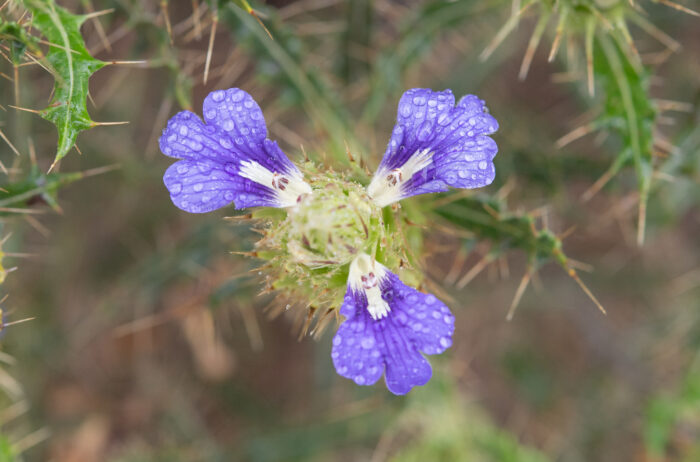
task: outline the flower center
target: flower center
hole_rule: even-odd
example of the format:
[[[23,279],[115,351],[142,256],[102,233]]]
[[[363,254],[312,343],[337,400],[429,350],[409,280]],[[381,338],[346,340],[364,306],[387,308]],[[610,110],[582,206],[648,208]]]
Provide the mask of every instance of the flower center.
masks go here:
[[[430,165],[432,162],[433,153],[428,149],[418,150],[401,166],[393,169],[387,174],[386,170],[381,169],[376,173],[367,189],[369,195],[378,206],[382,207],[398,201],[404,197],[402,186],[410,180],[416,174]]]
[[[354,291],[358,292],[363,291],[368,301],[367,310],[374,320],[378,320],[387,316],[391,310],[389,305],[382,297],[381,282],[386,276],[387,271],[384,266],[372,259],[369,255],[362,253],[357,256],[350,265],[348,283]]]
[[[271,189],[274,192],[280,207],[291,207],[297,204],[305,194],[311,194],[311,188],[303,179],[300,172],[293,170],[284,174],[277,172],[272,172],[254,160],[245,160],[240,162],[239,175],[261,185]]]

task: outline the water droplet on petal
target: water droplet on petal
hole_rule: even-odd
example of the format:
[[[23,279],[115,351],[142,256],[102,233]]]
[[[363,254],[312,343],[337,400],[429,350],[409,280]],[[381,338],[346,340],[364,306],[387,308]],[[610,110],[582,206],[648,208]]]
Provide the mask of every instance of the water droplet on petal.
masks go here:
[[[411,107],[409,104],[405,104],[401,106],[399,110],[400,114],[404,117],[406,117],[410,116],[411,112],[412,112]]]
[[[418,331],[422,330],[423,326],[421,323],[417,322],[418,323],[415,323],[411,326],[414,331]]]
[[[484,170],[486,169],[488,164],[487,163],[486,161],[480,161],[478,165],[479,169]]]
[[[233,201],[234,199],[234,193],[230,191],[228,191],[224,193],[224,196],[225,200],[229,201]]]
[[[237,174],[237,167],[235,163],[227,163],[226,165],[225,163],[224,170],[228,173],[233,174]]]
[[[199,171],[203,174],[209,174],[213,168],[212,165],[206,162],[198,162],[197,165]]]
[[[224,121],[223,126],[224,130],[228,131],[232,131],[234,128],[234,122],[230,119],[226,119],[228,120]]]
[[[233,146],[233,145],[229,139],[224,137],[222,137],[219,141],[219,143],[223,148],[228,149],[232,148]]]
[[[344,375],[347,371],[347,367],[345,366],[343,366],[339,368],[338,367],[337,371],[340,375]]]
[[[231,99],[233,102],[237,102],[243,99],[245,95],[245,93],[241,90],[237,89],[239,90],[232,91],[230,97],[231,95]]]
[[[215,118],[216,116],[216,110],[212,109],[205,112],[205,117],[209,120],[211,120]]]
[[[337,334],[334,338],[333,341],[333,345],[337,346],[341,344],[342,342],[342,338],[341,336]]]
[[[185,136],[187,135],[189,131],[187,126],[183,125],[181,127],[180,125],[179,131],[180,135]]]
[[[361,346],[365,349],[369,349],[373,347],[375,345],[375,341],[374,339],[370,337],[365,337],[367,338],[363,338],[361,342]]]
[[[426,101],[424,97],[422,96],[416,96],[413,99],[413,103],[416,105],[420,105],[418,106],[425,104]]]
[[[251,108],[253,107],[254,103],[251,99],[247,99],[244,103],[245,107],[250,109]]]
[[[437,123],[440,125],[445,126],[449,124],[451,122],[447,113],[442,113],[438,118]]]
[[[435,319],[439,319],[441,316],[440,312],[436,311],[433,311],[432,313],[432,317]]]
[[[366,381],[364,377],[360,375],[357,375],[354,379],[355,383],[356,383],[359,385],[364,385]]]
[[[177,173],[182,175],[183,174],[187,173],[189,170],[189,166],[183,163],[180,163],[177,167]]]
[[[223,90],[219,90],[221,91],[216,91],[212,93],[212,99],[216,102],[220,102],[224,100],[225,94]]]
[[[450,315],[446,315],[443,317],[443,321],[447,324],[453,324],[454,322],[454,317]]]
[[[178,195],[182,190],[182,184],[177,182],[170,185],[169,190],[171,195]]]
[[[447,348],[451,346],[452,342],[450,338],[446,337],[441,337],[443,338],[440,338],[439,342],[442,347]]]
[[[431,305],[437,301],[436,297],[430,294],[425,299],[425,303],[429,305]]]
[[[193,184],[193,189],[195,192],[199,192],[202,191],[203,187],[203,184],[199,183],[198,183],[194,185]]]
[[[406,314],[402,312],[398,312],[396,315],[396,318],[399,323],[403,325],[405,325],[406,324],[408,319],[407,318]]]
[[[171,143],[176,141],[177,139],[177,135],[173,133],[169,137],[168,135],[167,141]]]

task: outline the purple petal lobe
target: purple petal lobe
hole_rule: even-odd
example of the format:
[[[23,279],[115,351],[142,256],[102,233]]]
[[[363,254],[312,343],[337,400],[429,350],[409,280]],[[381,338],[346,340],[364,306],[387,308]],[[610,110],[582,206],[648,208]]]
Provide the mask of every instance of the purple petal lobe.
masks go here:
[[[164,154],[182,160],[169,168],[164,177],[164,181],[176,206],[188,212],[199,213],[211,211],[235,203],[236,208],[259,206],[284,207],[294,205],[300,194],[311,192],[310,188],[303,180],[301,173],[274,142],[267,139],[267,129],[260,108],[248,93],[235,89],[213,91],[204,101],[204,123],[195,113],[183,111],[172,117],[159,140],[160,149]]]
[[[395,394],[405,394],[414,387],[426,384],[430,379],[432,372],[430,365],[422,354],[439,354],[451,346],[454,329],[454,318],[445,304],[432,295],[422,293],[402,283],[398,277],[375,261],[373,267],[352,263],[348,288],[340,313],[347,319],[339,328],[333,341],[332,358],[337,372],[361,385],[374,384],[384,372],[388,389]],[[375,318],[369,305],[374,287],[368,274],[375,274],[379,279],[381,297],[389,306],[389,312],[384,318]]]
[[[434,92],[428,89],[414,89],[406,91],[399,102],[396,125],[381,163],[368,189],[375,202],[382,206],[413,195],[444,191],[449,187],[466,188],[476,188],[490,184],[496,175],[492,160],[497,152],[497,145],[487,136],[498,130],[498,123],[487,111],[483,101],[473,95],[467,95],[456,105],[451,91]]]

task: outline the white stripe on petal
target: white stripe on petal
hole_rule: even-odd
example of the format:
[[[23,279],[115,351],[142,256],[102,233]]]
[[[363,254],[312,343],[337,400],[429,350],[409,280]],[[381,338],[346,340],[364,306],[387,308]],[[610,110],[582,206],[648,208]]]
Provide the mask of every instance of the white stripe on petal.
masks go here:
[[[279,207],[292,207],[296,205],[302,195],[312,193],[311,187],[303,180],[301,173],[297,170],[286,173],[272,172],[254,160],[245,160],[240,162],[239,176],[249,179],[274,191]]]
[[[382,298],[381,287],[381,282],[386,276],[388,270],[384,266],[372,259],[369,255],[362,253],[357,256],[350,265],[348,280],[348,285],[356,292],[363,291],[368,301],[367,309],[371,317],[375,320],[381,319],[387,316],[390,311],[388,303]]]
[[[404,193],[402,190],[403,185],[407,182],[417,173],[427,167],[432,163],[433,154],[428,148],[420,151],[416,151],[403,165],[390,171],[383,169],[377,171],[367,189],[368,194],[378,206],[382,207],[398,201],[404,197]]]

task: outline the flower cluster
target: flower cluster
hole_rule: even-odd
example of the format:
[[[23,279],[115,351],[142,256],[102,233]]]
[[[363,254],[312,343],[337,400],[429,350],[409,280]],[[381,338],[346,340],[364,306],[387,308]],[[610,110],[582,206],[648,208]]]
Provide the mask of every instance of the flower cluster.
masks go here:
[[[373,385],[384,374],[388,389],[395,394],[405,394],[413,387],[427,383],[433,371],[423,355],[439,354],[451,346],[455,319],[447,306],[431,294],[426,294],[404,284],[399,277],[370,255],[375,255],[367,224],[380,208],[414,195],[446,191],[450,188],[476,188],[491,184],[495,175],[493,159],[497,152],[496,143],[489,137],[499,127],[481,99],[468,94],[456,104],[451,91],[434,92],[428,89],[412,89],[404,93],[398,105],[397,122],[382,161],[366,190],[355,191],[360,185],[348,185],[339,195],[326,197],[333,188],[314,188],[274,142],[267,139],[267,128],[260,108],[248,93],[236,88],[211,92],[205,100],[203,108],[204,122],[193,112],[181,111],[170,120],[159,141],[162,152],[179,160],[165,172],[164,181],[175,206],[192,213],[208,212],[232,204],[238,209],[259,206],[286,208],[290,220],[287,247],[295,264],[306,266],[332,265],[347,268],[347,286],[340,313],[345,319],[334,337],[331,356],[337,373],[361,385]],[[305,231],[310,225],[317,238],[310,240]],[[349,208],[342,200],[351,201]],[[342,227],[336,220],[344,220]]]

